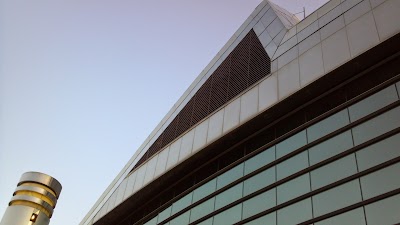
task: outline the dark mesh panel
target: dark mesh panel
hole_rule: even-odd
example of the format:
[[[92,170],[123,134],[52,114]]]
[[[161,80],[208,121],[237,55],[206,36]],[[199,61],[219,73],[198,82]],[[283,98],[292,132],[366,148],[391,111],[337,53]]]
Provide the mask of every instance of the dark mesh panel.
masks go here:
[[[138,161],[134,168],[145,162],[148,158],[155,154],[182,134],[239,94],[252,85],[270,73],[271,63],[269,58],[261,43],[253,30],[251,30],[220,65],[200,88],[192,98],[181,111],[150,148],[146,154]]]

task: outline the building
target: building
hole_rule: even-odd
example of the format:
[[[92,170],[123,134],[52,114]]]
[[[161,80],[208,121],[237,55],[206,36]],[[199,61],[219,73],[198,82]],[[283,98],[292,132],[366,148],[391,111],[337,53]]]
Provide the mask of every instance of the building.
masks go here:
[[[308,225],[357,224],[379,225],[400,223],[400,191],[400,58],[400,0],[332,0],[300,22],[287,11],[265,0],[255,10],[187,90],[105,191],[81,223],[83,225],[118,225],[249,224]]]

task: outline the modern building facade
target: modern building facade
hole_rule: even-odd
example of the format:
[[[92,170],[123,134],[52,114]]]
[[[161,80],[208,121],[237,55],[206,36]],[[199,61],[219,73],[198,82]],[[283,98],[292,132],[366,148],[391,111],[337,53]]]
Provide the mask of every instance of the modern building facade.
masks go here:
[[[218,225],[230,224],[313,225],[380,225],[400,223],[400,15],[400,0],[331,0],[300,22],[292,14],[272,3],[265,0],[255,10],[193,83],[141,146],[82,221],[81,225],[154,225],[158,224],[181,225],[187,224]]]

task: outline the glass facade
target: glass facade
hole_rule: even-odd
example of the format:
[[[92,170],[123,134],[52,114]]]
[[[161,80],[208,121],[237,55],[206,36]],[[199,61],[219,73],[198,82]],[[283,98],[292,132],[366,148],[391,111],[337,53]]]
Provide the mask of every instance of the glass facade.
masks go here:
[[[400,127],[400,101],[396,84],[392,84],[370,95],[369,94],[357,101],[351,102],[314,123],[275,143],[269,144],[252,156],[239,160],[224,172],[208,178],[207,182],[195,188],[182,197],[176,200],[144,223],[134,223],[147,225],[166,224],[202,224],[206,225],[255,224],[289,225],[300,224],[331,225],[338,224],[367,225],[376,224],[394,224],[400,221],[398,210],[400,206]]]

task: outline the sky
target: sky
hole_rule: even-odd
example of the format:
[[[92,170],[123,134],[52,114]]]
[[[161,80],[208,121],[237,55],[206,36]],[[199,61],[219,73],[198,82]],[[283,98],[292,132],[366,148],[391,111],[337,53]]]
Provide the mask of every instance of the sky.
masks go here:
[[[183,93],[261,1],[256,0],[84,0],[0,0],[0,219],[4,212],[21,175],[28,171],[38,171],[51,175],[61,182],[63,189],[51,221],[52,225],[78,224],[138,148]],[[294,13],[302,11],[304,5],[308,15],[327,0],[274,0],[273,2]]]

